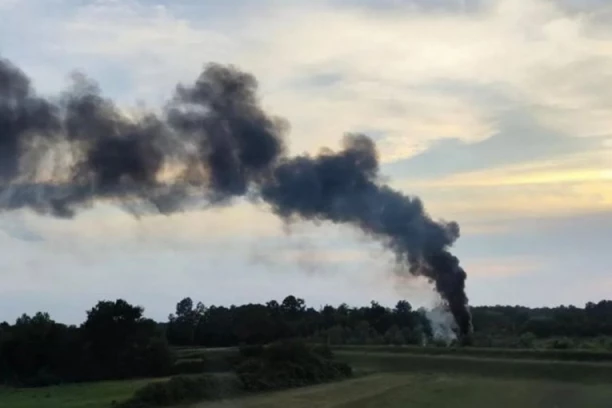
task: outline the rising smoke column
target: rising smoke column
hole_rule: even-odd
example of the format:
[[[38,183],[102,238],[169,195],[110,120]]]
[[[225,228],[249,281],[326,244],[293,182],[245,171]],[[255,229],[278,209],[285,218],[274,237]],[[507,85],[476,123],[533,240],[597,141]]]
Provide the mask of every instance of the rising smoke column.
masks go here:
[[[286,157],[284,135],[288,128],[286,121],[267,115],[259,105],[256,78],[232,67],[209,64],[192,85],[179,85],[159,116],[151,113],[129,118],[110,100],[103,97],[95,83],[79,75],[74,77],[72,86],[55,102],[36,96],[26,75],[8,61],[0,59],[0,209],[28,208],[57,216],[70,217],[96,200],[111,200],[123,206],[138,201],[140,208],[151,207],[165,213],[182,211],[195,194],[211,205],[231,203],[233,197],[250,195],[265,201],[277,215],[286,219],[321,220],[357,226],[366,234],[382,242],[395,254],[397,262],[408,267],[411,274],[428,278],[447,304],[462,336],[471,332],[471,321],[465,289],[466,274],[449,250],[459,235],[459,226],[453,222],[435,222],[426,212],[420,199],[396,191],[382,183],[379,177],[379,163],[374,142],[365,135],[347,135],[341,151],[324,150],[317,156]],[[41,169],[53,157],[52,170],[41,177]]]
[[[378,179],[378,160],[374,142],[364,135],[346,135],[344,141],[344,149],[339,152],[324,151],[317,157],[302,156],[284,160],[274,171],[273,181],[261,187],[262,198],[271,204],[275,212],[285,218],[297,217],[309,220],[322,220],[358,226],[363,232],[380,240],[395,253],[397,263],[409,265],[411,274],[424,276],[435,283],[436,289],[447,303],[463,336],[471,331],[471,320],[465,288],[466,273],[459,265],[459,260],[446,250],[459,236],[459,226],[455,223],[434,222],[427,214],[420,199],[407,196],[380,183]]]

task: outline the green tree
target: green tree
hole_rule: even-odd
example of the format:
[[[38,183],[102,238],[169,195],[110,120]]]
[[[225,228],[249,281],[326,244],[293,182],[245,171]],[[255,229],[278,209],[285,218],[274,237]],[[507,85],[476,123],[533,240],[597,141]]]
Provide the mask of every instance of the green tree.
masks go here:
[[[170,315],[167,330],[167,336],[170,342],[175,345],[196,345],[196,333],[200,320],[204,318],[206,311],[205,306],[199,301],[194,309],[192,298],[186,297],[177,303],[175,313]]]
[[[83,338],[86,345],[88,359],[92,369],[91,376],[97,378],[125,378],[137,376],[163,375],[168,373],[172,362],[171,353],[159,331],[155,322],[143,317],[143,307],[131,305],[122,299],[114,301],[102,301],[87,312],[87,319],[82,326]]]

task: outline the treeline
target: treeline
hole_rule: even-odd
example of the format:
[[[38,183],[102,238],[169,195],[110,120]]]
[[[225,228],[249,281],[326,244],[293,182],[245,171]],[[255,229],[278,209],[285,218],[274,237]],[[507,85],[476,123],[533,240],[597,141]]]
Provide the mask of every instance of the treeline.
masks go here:
[[[578,337],[612,336],[612,300],[603,300],[597,303],[588,302],[583,309],[573,306],[562,306],[551,308],[529,308],[521,306],[482,306],[472,308],[474,327],[478,332],[493,335],[500,335],[515,336],[530,333],[539,338],[543,338],[559,336]]]
[[[440,313],[422,309],[414,310],[408,301],[400,301],[391,309],[376,302],[364,307],[350,307],[345,304],[318,308],[308,307],[303,299],[288,295],[282,302],[270,301],[264,304],[249,304],[238,306],[206,306],[187,297],[179,302],[167,322],[159,323],[143,316],[143,308],[131,305],[123,300],[100,302],[87,312],[87,320],[79,326],[69,326],[53,321],[48,314],[22,315],[14,324],[0,323],[0,383],[31,385],[137,377],[162,376],[173,373],[177,366],[170,346],[205,347],[223,347],[266,344],[285,339],[301,338],[313,343],[323,343],[331,345],[446,345],[453,332],[444,331],[448,325],[438,325]],[[472,308],[474,331],[471,344],[478,347],[531,348],[581,348],[612,349],[612,300],[590,303],[583,308],[572,307],[536,308],[497,306]]]
[[[53,321],[47,313],[38,313],[34,316],[22,315],[12,326],[6,323],[0,324],[0,383],[23,386],[40,386],[65,382],[76,382],[166,375],[171,372],[174,359],[163,332],[155,321],[143,317],[143,308],[131,305],[121,299],[114,302],[103,301],[87,312],[87,320],[79,326],[69,326]]]
[[[366,307],[350,307],[345,304],[336,307],[328,305],[318,309],[308,307],[303,299],[288,295],[281,303],[273,300],[264,304],[250,304],[230,307],[216,306],[207,307],[200,303],[194,304],[191,298],[186,298],[177,303],[175,313],[169,316],[165,331],[170,344],[178,346],[192,346],[223,347],[244,344],[260,344],[283,338],[300,337],[334,345],[387,344],[404,344],[425,345],[440,342],[446,345],[446,340],[453,337],[446,324],[437,324],[439,314],[425,309],[414,310],[408,301],[400,301],[392,308],[383,307],[375,301]],[[612,301],[603,300],[598,303],[587,303],[584,308],[565,306],[550,308],[530,308],[518,306],[481,306],[472,308],[474,330],[471,345],[483,347],[532,347],[571,348],[575,347],[612,348]]]
[[[195,305],[191,298],[186,298],[177,303],[175,313],[170,315],[165,330],[169,343],[176,346],[190,346],[223,347],[242,345],[264,344],[281,339],[300,337],[326,341],[331,344],[365,344],[373,342],[405,344],[420,344],[433,337],[432,327],[423,310],[415,312],[407,301],[399,301],[392,310],[372,301],[369,307],[351,308],[343,304],[338,307],[328,306],[318,309],[307,307],[304,300],[293,296],[288,296],[280,303],[274,300],[261,304],[250,304],[229,307],[217,306],[206,307],[201,303]]]

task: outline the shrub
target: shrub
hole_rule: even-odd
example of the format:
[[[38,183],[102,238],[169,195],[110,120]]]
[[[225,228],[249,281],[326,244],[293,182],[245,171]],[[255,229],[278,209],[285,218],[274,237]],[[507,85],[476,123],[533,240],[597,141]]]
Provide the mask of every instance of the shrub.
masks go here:
[[[140,360],[136,363],[140,364],[139,370],[142,376],[156,377],[161,376],[166,376],[172,372],[172,369],[175,363],[175,357],[168,346],[167,342],[163,339],[159,338],[151,338],[141,352]]]
[[[236,367],[236,371],[245,391],[252,392],[274,390],[308,385],[345,378],[352,375],[352,369],[347,364],[333,360],[333,355],[330,349],[324,346],[317,346],[311,347],[300,341],[283,341],[265,348],[259,356],[245,359]]]
[[[331,349],[328,345],[315,345],[311,347],[311,351],[316,354],[323,358],[332,360],[334,357],[333,353]]]
[[[210,373],[219,373],[232,371],[235,365],[239,362],[243,360],[238,350],[218,351],[209,351],[201,350],[196,353],[187,353],[179,352],[180,359],[175,364],[172,371],[173,375],[187,374]]]
[[[174,365],[172,370],[173,374],[177,375],[184,374],[197,374],[206,372],[209,367],[208,361],[204,359],[193,359],[189,360],[178,360]]]
[[[172,378],[168,381],[152,383],[137,391],[131,399],[119,405],[122,408],[160,407],[186,404],[204,400],[214,400],[247,392],[268,391],[314,384],[345,378],[352,375],[352,368],[343,362],[335,361],[332,351],[326,346],[310,346],[300,341],[283,341],[266,347],[252,346],[241,348],[239,355],[234,357],[236,376],[228,374],[222,375],[201,374],[197,375],[183,375]],[[175,366],[175,370],[194,371],[205,369],[207,360],[181,360]]]

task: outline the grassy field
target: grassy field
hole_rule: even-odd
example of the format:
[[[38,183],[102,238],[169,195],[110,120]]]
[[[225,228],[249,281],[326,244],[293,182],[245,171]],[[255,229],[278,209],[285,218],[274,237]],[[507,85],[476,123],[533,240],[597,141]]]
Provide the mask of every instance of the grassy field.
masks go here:
[[[215,403],[198,404],[193,407],[200,408],[228,408],[232,407],[251,408],[309,408],[314,407],[337,408],[444,408],[448,407],[463,408],[610,408],[612,400],[612,388],[606,385],[583,385],[549,381],[510,380],[488,379],[464,376],[382,373],[333,384],[329,384]]]
[[[612,363],[587,363],[581,362],[501,359],[467,357],[463,356],[435,356],[404,353],[391,353],[372,351],[337,351],[336,354],[338,358],[347,362],[357,369],[373,372],[424,372],[463,375],[490,376],[501,378],[543,379],[586,383],[593,382],[605,382],[612,383]]]
[[[612,352],[606,351],[584,350],[519,349],[464,347],[433,347],[407,346],[384,346],[377,345],[367,346],[363,345],[355,346],[332,346],[335,351],[366,351],[392,353],[428,355],[459,356],[480,358],[540,360],[589,362],[612,362]],[[237,353],[237,348],[228,347],[216,349],[194,348],[181,348],[175,350],[179,359],[191,359],[205,357],[220,358]]]
[[[260,395],[214,403],[198,404],[199,408],[243,407],[247,408],[282,407],[296,408],[307,407],[346,408],[394,407],[431,408],[441,407],[498,408],[587,408],[612,407],[612,364],[608,362],[551,361],[547,359],[495,358],[451,352],[441,355],[363,347],[335,351],[339,359],[349,362],[360,373],[370,374],[342,382]],[[0,407],[21,408],[110,408],[112,401],[120,401],[129,397],[137,389],[152,380],[110,382],[21,390],[0,389]],[[182,349],[181,358],[223,359],[237,351],[234,349],[214,350]]]
[[[612,352],[607,351],[581,350],[521,349],[488,348],[466,347],[431,347],[409,346],[362,346],[333,346],[334,350],[343,351],[371,351],[391,353],[405,353],[425,355],[439,355],[460,356],[484,358],[502,358],[536,360],[574,361],[587,362],[603,362],[607,361],[612,362]]]
[[[68,385],[28,389],[16,389],[0,388],[0,407],[13,408],[110,408],[113,401],[119,402],[128,398],[138,389],[154,380],[148,379],[138,380],[118,381]]]
[[[434,356],[425,354],[391,353],[368,349],[336,352],[339,358],[350,363],[361,372],[368,372],[372,374],[343,382],[262,395],[215,403],[199,404],[198,408],[242,407],[247,408],[283,407],[298,408],[314,407],[337,408],[434,408],[438,407],[471,408],[531,408],[612,408],[612,365],[604,363],[586,363],[562,361],[550,361],[501,358],[499,359],[450,355]]]
[[[228,408],[232,407],[253,408],[309,408],[313,407],[338,408],[445,408],[450,406],[459,408],[610,408],[612,400],[612,388],[607,384],[585,384],[540,380],[487,378],[463,375],[400,373],[379,373],[341,382],[235,399],[221,402],[196,404],[193,408]],[[0,406],[9,408],[103,408],[110,408],[112,401],[126,398],[147,380],[114,382],[84,385],[74,385],[33,390],[15,391],[0,391]]]

